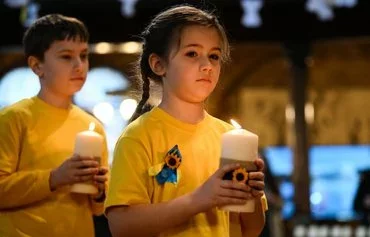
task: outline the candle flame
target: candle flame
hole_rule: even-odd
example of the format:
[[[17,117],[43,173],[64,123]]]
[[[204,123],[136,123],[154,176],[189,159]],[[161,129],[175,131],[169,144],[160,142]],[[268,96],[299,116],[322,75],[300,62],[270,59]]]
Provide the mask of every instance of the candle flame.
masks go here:
[[[231,121],[230,119],[231,123],[235,128],[240,129],[241,127],[242,126],[235,121],[236,120],[231,119]]]
[[[92,121],[89,125],[89,129],[90,131],[94,131],[95,127],[95,123],[93,122]]]

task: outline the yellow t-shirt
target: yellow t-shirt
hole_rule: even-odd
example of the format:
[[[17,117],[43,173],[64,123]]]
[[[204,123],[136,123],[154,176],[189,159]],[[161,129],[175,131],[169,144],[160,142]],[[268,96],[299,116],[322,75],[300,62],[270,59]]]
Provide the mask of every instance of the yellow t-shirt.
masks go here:
[[[72,236],[77,237],[94,237],[94,231],[92,214],[102,214],[103,208],[102,203],[94,203],[87,195],[70,193],[67,185],[53,192],[50,191],[49,184],[50,171],[58,166],[65,160],[73,155],[75,138],[77,133],[88,129],[89,123],[94,122],[97,126],[96,131],[105,136],[103,129],[99,121],[74,105],[68,110],[59,109],[48,104],[36,97],[25,99],[0,111],[0,236],[9,237],[47,236],[60,237]],[[106,144],[101,164],[107,166],[107,149]]]
[[[207,180],[219,167],[221,149],[221,135],[232,128],[232,126],[207,114],[202,122],[195,125],[184,123],[174,118],[156,106],[152,111],[148,112],[129,125],[119,139],[116,145],[112,167],[108,193],[105,205],[105,209],[113,206],[143,204],[153,204],[168,201],[193,191]],[[206,214],[202,213],[196,215],[183,225],[163,232],[160,236],[192,237],[197,236],[224,237],[229,236],[229,217],[227,212],[215,208]],[[150,168],[162,163],[168,151],[176,145],[177,145],[182,157],[181,163],[178,169],[181,175],[177,185],[168,181],[160,185],[154,176],[147,174]]]

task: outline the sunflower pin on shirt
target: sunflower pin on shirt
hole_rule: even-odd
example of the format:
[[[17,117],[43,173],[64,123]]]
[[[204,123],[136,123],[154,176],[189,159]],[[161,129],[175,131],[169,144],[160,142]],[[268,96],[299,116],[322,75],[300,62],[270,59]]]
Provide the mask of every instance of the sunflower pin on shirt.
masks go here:
[[[182,160],[182,156],[178,147],[178,145],[176,145],[168,151],[165,156],[163,160],[161,163],[151,167],[148,169],[149,176],[155,176],[156,179],[159,184],[163,184],[166,182],[172,183],[176,185],[177,185],[179,181],[181,176],[181,172],[178,168],[180,165]]]

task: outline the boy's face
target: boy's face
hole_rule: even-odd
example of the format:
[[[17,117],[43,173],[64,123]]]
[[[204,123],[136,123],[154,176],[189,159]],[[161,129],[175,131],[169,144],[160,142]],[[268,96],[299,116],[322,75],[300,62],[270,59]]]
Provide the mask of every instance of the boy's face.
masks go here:
[[[89,66],[88,57],[88,46],[87,42],[81,42],[78,40],[74,41],[70,40],[64,40],[62,41],[55,41],[44,54],[44,60],[39,62],[41,87],[46,93],[50,93],[56,96],[69,97],[73,95],[81,89],[85,82]]]

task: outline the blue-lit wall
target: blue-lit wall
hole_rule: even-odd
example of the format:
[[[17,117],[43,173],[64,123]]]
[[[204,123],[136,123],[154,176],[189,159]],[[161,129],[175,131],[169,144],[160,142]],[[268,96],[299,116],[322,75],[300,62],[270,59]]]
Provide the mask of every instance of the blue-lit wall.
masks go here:
[[[312,146],[309,150],[309,157],[311,181],[310,193],[310,197],[312,216],[317,219],[349,220],[357,217],[356,213],[353,209],[353,202],[359,184],[361,171],[370,169],[370,146],[349,146]],[[292,159],[293,155],[292,150],[288,147],[266,147],[264,152],[267,162],[274,176],[278,182],[280,193],[285,202],[283,209],[283,218],[290,218],[294,212],[294,205],[293,201],[294,189],[290,179],[292,173],[293,167]]]

